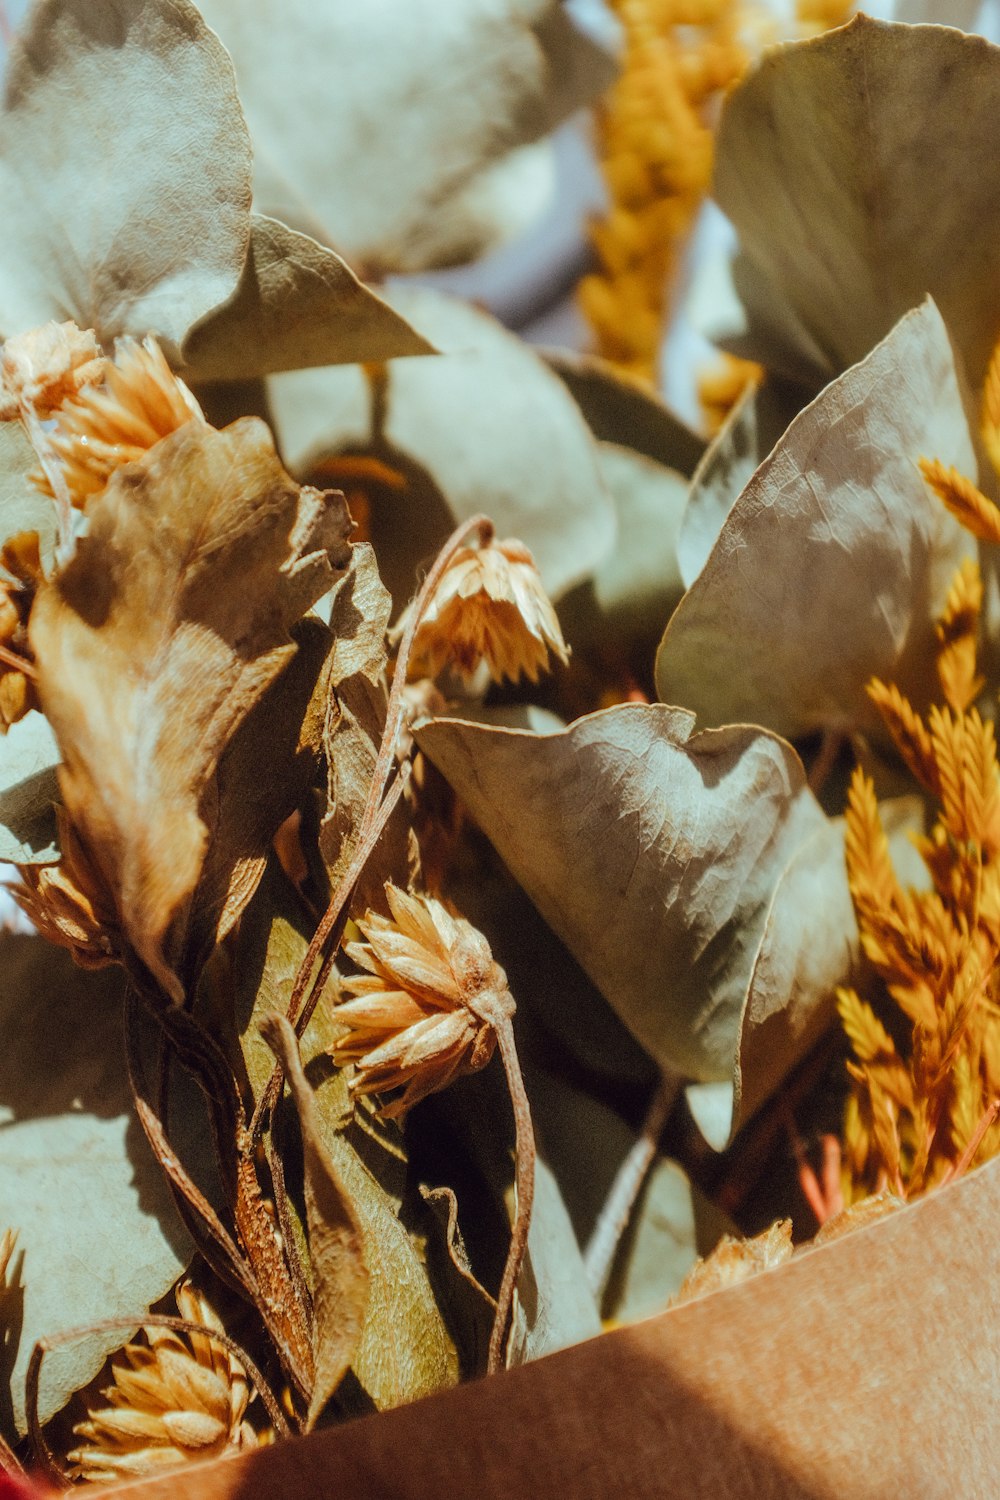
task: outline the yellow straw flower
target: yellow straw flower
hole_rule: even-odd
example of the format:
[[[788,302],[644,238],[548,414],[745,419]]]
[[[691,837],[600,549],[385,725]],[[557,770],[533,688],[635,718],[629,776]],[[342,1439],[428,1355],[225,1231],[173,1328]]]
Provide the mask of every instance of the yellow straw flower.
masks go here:
[[[57,463],[73,504],[83,510],[90,497],[104,489],[114,470],[143,456],[153,445],[191,420],[204,420],[199,405],[184,383],[174,376],[155,340],[148,336],[140,343],[128,337],[117,340],[114,362],[106,361],[102,386],[87,385],[55,412],[55,429],[48,437],[49,460]],[[48,476],[38,470],[31,478],[46,493],[53,493]]]
[[[403,1091],[378,1111],[383,1117],[402,1118],[414,1104],[465,1074],[481,1069],[494,1054],[497,1022],[512,1018],[515,1007],[503,969],[494,961],[486,939],[464,919],[454,915],[434,898],[410,895],[388,884],[385,889],[393,920],[370,911],[359,925],[368,942],[346,944],[347,955],[367,973],[343,981],[343,988],[356,997],[338,1006],[334,1018],[345,1026],[345,1036],[334,1045],[333,1056],[338,1066],[353,1062],[357,1068],[350,1085],[352,1094],[367,1095]]]
[[[86,1442],[68,1455],[77,1478],[93,1483],[106,1483],[130,1477],[152,1475],[184,1465],[187,1461],[224,1456],[257,1446],[257,1435],[243,1417],[250,1397],[246,1375],[240,1363],[223,1345],[202,1334],[184,1334],[152,1325],[144,1330],[148,1344],[128,1344],[113,1366],[114,1385],[104,1391],[108,1406],[90,1410],[88,1419],[73,1429]],[[184,1319],[223,1331],[221,1322],[206,1299],[187,1282],[176,1288],[177,1309]]]
[[[0,420],[12,420],[30,411],[40,418],[47,418],[66,401],[76,396],[87,386],[100,380],[104,374],[105,362],[92,330],[83,331],[73,322],[50,322],[6,340],[0,362]]]
[[[477,547],[461,547],[450,562],[423,615],[413,642],[411,676],[434,676],[450,665],[468,677],[484,660],[493,680],[517,680],[523,675],[533,682],[548,668],[550,651],[565,664],[569,656],[555,612],[530,552],[520,541],[510,539]]]

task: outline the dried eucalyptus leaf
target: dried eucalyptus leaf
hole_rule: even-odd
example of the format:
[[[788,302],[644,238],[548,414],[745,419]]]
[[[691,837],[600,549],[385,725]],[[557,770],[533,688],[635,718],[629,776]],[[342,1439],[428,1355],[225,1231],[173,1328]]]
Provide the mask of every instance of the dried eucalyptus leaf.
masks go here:
[[[1000,50],[982,39],[947,28],[885,24],[859,15],[848,25],[811,41],[772,51],[727,99],[718,133],[714,193],[739,234],[740,252],[732,272],[747,313],[748,332],[739,349],[815,389],[861,359],[898,319],[930,292],[938,304],[974,384],[981,380],[996,334],[996,287],[1000,273],[1000,150]],[[947,193],[932,192],[934,184],[947,184]]]
[[[274,1013],[261,1023],[260,1031],[282,1064],[298,1115],[303,1146],[305,1203],[308,1227],[308,1244],[313,1283],[315,1377],[305,1430],[311,1430],[351,1364],[361,1335],[369,1296],[369,1277],[364,1257],[362,1226],[323,1140],[315,1096],[306,1080],[294,1031],[286,1018]]]
[[[585,1269],[567,1209],[555,1178],[542,1157],[535,1161],[535,1195],[527,1249],[518,1280],[508,1352],[508,1367],[516,1367],[598,1334],[601,1330],[600,1315],[587,1285]]]
[[[557,595],[592,571],[614,544],[614,514],[599,475],[593,441],[576,405],[557,378],[531,350],[485,313],[428,289],[394,288],[386,299],[443,353],[433,359],[396,360],[371,384],[360,367],[282,374],[269,383],[282,454],[293,472],[306,473],[323,459],[338,453],[370,453],[404,475],[406,490],[372,491],[371,533],[386,584],[398,601],[410,596],[416,564],[426,561],[456,523],[484,511],[494,520],[501,536],[516,535],[532,550],[550,594]]]
[[[430,345],[378,296],[362,284],[338,254],[278,221],[256,214],[252,217],[250,246],[240,282],[233,297],[195,327],[183,345],[184,376],[197,380],[246,379],[282,370],[348,362],[377,361],[432,352]]]
[[[173,355],[194,322],[233,294],[248,250],[252,158],[230,59],[189,0],[38,0],[10,56],[0,128],[0,206],[5,246],[0,269],[0,330],[10,335],[51,319],[72,317],[106,343],[117,335],[154,333]]]
[[[724,1233],[737,1234],[736,1227],[699,1192],[676,1162],[659,1155],[650,1169],[621,1242],[603,1302],[603,1315],[620,1323],[629,1323],[662,1312],[699,1256],[707,1256]]]
[[[50,725],[43,715],[33,711],[11,727],[0,743],[0,860],[18,864],[47,863],[58,859],[54,807],[59,798],[57,769],[60,759],[59,749]]]
[[[598,447],[599,468],[606,487],[615,504],[617,516],[617,543],[610,555],[595,571],[592,588],[600,617],[614,629],[633,631],[651,627],[658,631],[685,589],[678,565],[678,539],[690,487],[685,476],[623,446],[601,443]]]
[[[693,475],[677,543],[677,561],[684,587],[689,588],[704,566],[735,501],[796,414],[798,407],[785,386],[770,377],[764,386],[749,385],[705,451]]]
[[[742,725],[693,734],[693,715],[660,705],[624,705],[582,718],[561,734],[533,735],[440,719],[419,728],[417,741],[458,792],[528,894],[639,1041],[662,1066],[702,1081],[732,1078],[737,1064],[742,1019],[770,905],[783,873],[799,849],[826,824],[792,748],[764,731]],[[829,922],[837,938],[840,907],[824,890],[815,910],[798,912],[788,942]],[[826,974],[824,990],[812,1000],[824,1004],[837,974]],[[842,867],[828,879],[846,882]],[[788,1068],[792,1056],[774,1059]]]
[[[20,422],[0,422],[0,543],[24,532],[38,532],[43,565],[50,560],[55,538],[55,508],[50,498],[42,494],[28,479],[30,472],[37,468],[37,458]]]
[[[705,451],[705,440],[692,430],[653,392],[622,375],[615,366],[596,356],[561,350],[543,350],[546,361],[567,387],[595,437],[601,442],[627,447],[665,467],[691,477]]]
[[[474,257],[505,235],[492,201],[482,201],[479,177],[519,147],[538,138],[609,83],[612,72],[606,55],[586,39],[555,0],[387,0],[315,5],[306,0],[203,0],[201,8],[235,60],[241,95],[254,139],[256,201],[260,207],[371,268],[414,270]]]
[[[894,681],[919,705],[934,692],[934,625],[960,559],[975,552],[975,543],[928,490],[916,462],[929,454],[974,476],[977,466],[947,332],[932,301],[906,316],[869,356],[830,385],[799,415],[735,502],[697,579],[686,594],[667,627],[656,661],[656,689],[662,699],[692,708],[704,724],[756,722],[791,737],[826,728],[838,730],[879,724],[863,690],[872,674]]]
[[[218,794],[213,782],[221,755],[254,705],[296,653],[289,631],[346,564],[349,518],[342,497],[301,489],[282,471],[264,423],[246,418],[220,433],[193,421],[154,447],[142,461],[118,472],[89,508],[87,532],[67,566],[37,592],[29,632],[38,663],[40,697],[55,730],[64,762],[60,775],[64,804],[118,904],[122,927],[135,951],[172,996],[179,999],[193,916],[190,899],[202,873],[210,833],[202,808]]]
[[[343,1072],[334,1068],[328,1054],[335,1030],[329,997],[323,997],[301,1045],[305,1073],[313,1090],[319,1138],[348,1194],[363,1229],[365,1258],[371,1279],[367,1315],[352,1369],[378,1409],[391,1407],[454,1384],[458,1374],[457,1355],[436,1302],[429,1275],[418,1246],[400,1217],[406,1178],[406,1154],[401,1133],[393,1123],[373,1123],[369,1111],[355,1123]],[[252,1088],[259,1099],[273,1067],[273,1056],[259,1032],[260,1022],[271,1013],[285,1014],[294,978],[308,945],[287,887],[271,873],[243,918],[234,955],[242,1046]]]
[[[380,578],[374,552],[367,543],[352,546],[350,567],[333,594],[330,622],[334,640],[331,669],[336,695],[336,711],[328,717],[324,742],[328,771],[328,810],[320,827],[320,849],[334,891],[348,871],[370,789],[386,717],[387,630],[392,601]],[[407,813],[402,804],[389,821],[357,886],[356,906],[384,908],[384,882],[389,879],[406,888],[410,857]]]
[[[0,1369],[0,1428],[9,1438],[25,1429],[24,1374],[36,1338],[108,1318],[135,1316],[137,1326],[150,1304],[164,1295],[188,1261],[192,1249],[178,1219],[167,1184],[133,1112],[123,1055],[121,977],[115,970],[83,971],[66,954],[38,938],[5,934],[0,939],[4,983],[0,989],[0,1137],[0,1220],[17,1230],[22,1255],[23,1314],[15,1328],[13,1369]],[[42,1367],[39,1414],[44,1422],[95,1375],[107,1355],[123,1343],[127,1335],[120,1329],[93,1335],[49,1356]]]

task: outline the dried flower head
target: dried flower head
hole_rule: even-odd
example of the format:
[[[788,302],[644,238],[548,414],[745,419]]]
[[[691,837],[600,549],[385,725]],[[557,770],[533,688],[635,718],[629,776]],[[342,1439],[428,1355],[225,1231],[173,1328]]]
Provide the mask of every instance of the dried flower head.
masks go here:
[[[673,1300],[674,1305],[701,1297],[743,1281],[760,1272],[782,1264],[791,1257],[793,1250],[791,1220],[779,1220],[755,1238],[739,1240],[725,1234],[708,1257],[697,1261],[688,1273]]]
[[[82,510],[90,497],[104,489],[114,470],[143,456],[152,446],[191,420],[204,420],[200,407],[188,388],[171,371],[156,341],[149,336],[140,343],[128,337],[117,340],[114,361],[105,361],[102,385],[89,385],[61,406],[55,416],[55,430],[48,436],[49,460],[57,463],[73,504]],[[31,476],[44,493],[53,493],[49,477],[40,471]]]
[[[411,675],[435,676],[449,665],[469,676],[484,660],[492,679],[517,681],[523,674],[533,683],[548,666],[550,651],[566,664],[569,655],[553,608],[530,551],[514,538],[501,542],[492,541],[480,547],[461,547],[452,558],[421,619],[413,643]]]
[[[158,1474],[192,1460],[226,1456],[258,1445],[257,1435],[244,1418],[249,1396],[247,1377],[239,1361],[221,1344],[204,1334],[178,1332],[152,1325],[144,1329],[147,1344],[130,1343],[113,1364],[114,1384],[103,1391],[109,1405],[90,1410],[88,1419],[73,1429],[86,1442],[67,1455],[78,1479],[104,1484],[128,1477]],[[176,1290],[177,1309],[184,1319],[224,1332],[222,1324],[208,1301],[187,1282]]]
[[[105,362],[93,331],[83,331],[73,322],[57,323],[53,321],[8,339],[4,345],[0,369],[0,420],[12,420],[29,410],[43,420],[81,391],[103,378]]]
[[[356,997],[338,1006],[334,1015],[345,1027],[345,1035],[332,1049],[336,1064],[356,1064],[350,1091],[358,1096],[403,1091],[379,1110],[382,1117],[402,1118],[415,1103],[461,1076],[482,1068],[491,1059],[496,1043],[496,1025],[511,1018],[515,1008],[503,969],[494,961],[487,941],[471,924],[431,897],[410,895],[388,884],[385,889],[393,920],[370,911],[359,925],[368,942],[347,944],[346,952],[367,973],[345,980],[342,987]]]

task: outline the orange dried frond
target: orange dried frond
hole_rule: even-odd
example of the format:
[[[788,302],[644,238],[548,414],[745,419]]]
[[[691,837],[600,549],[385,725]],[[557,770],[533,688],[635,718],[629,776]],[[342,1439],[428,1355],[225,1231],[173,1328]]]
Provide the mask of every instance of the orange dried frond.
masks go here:
[[[1000,850],[1000,770],[997,763],[995,733],[992,723],[983,721],[975,708],[960,716],[934,706],[929,714],[929,726],[940,780],[941,820],[946,831],[958,842],[978,845],[987,856]]]
[[[839,988],[837,992],[837,1009],[846,1033],[860,1062],[867,1063],[879,1058],[896,1057],[896,1047],[891,1037],[868,1004],[860,998],[853,989]]]
[[[880,818],[873,783],[859,766],[853,774],[849,792],[846,820],[845,846],[849,884],[862,931],[869,916],[878,917],[898,909],[901,892],[890,858],[888,843]]]
[[[956,519],[980,540],[1000,543],[1000,509],[980,491],[974,483],[953,467],[947,468],[937,460],[919,459],[919,466],[925,480]]]
[[[984,385],[981,415],[981,432],[986,450],[994,469],[1000,475],[1000,343],[998,343],[991,356]]]
[[[873,677],[866,686],[866,693],[879,712],[897,748],[908,767],[919,782],[932,793],[937,792],[937,774],[930,734],[919,716],[896,686]]]
[[[984,679],[976,673],[978,623],[982,605],[983,587],[979,567],[973,559],[965,558],[957,572],[948,594],[943,612],[935,627],[938,644],[937,672],[946,702],[956,712],[964,712],[983,689]]]

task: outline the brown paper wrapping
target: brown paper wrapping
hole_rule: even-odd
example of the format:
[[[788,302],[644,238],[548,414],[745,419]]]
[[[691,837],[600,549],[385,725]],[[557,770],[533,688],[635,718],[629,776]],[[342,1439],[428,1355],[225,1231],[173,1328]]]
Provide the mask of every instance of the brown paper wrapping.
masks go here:
[[[121,1500],[233,1500],[272,1494],[286,1500],[557,1500],[678,1500],[846,1500],[973,1500],[1000,1495],[1000,1165],[1000,1159],[922,1201],[742,1284],[501,1375],[399,1409],[229,1460],[114,1489]]]

